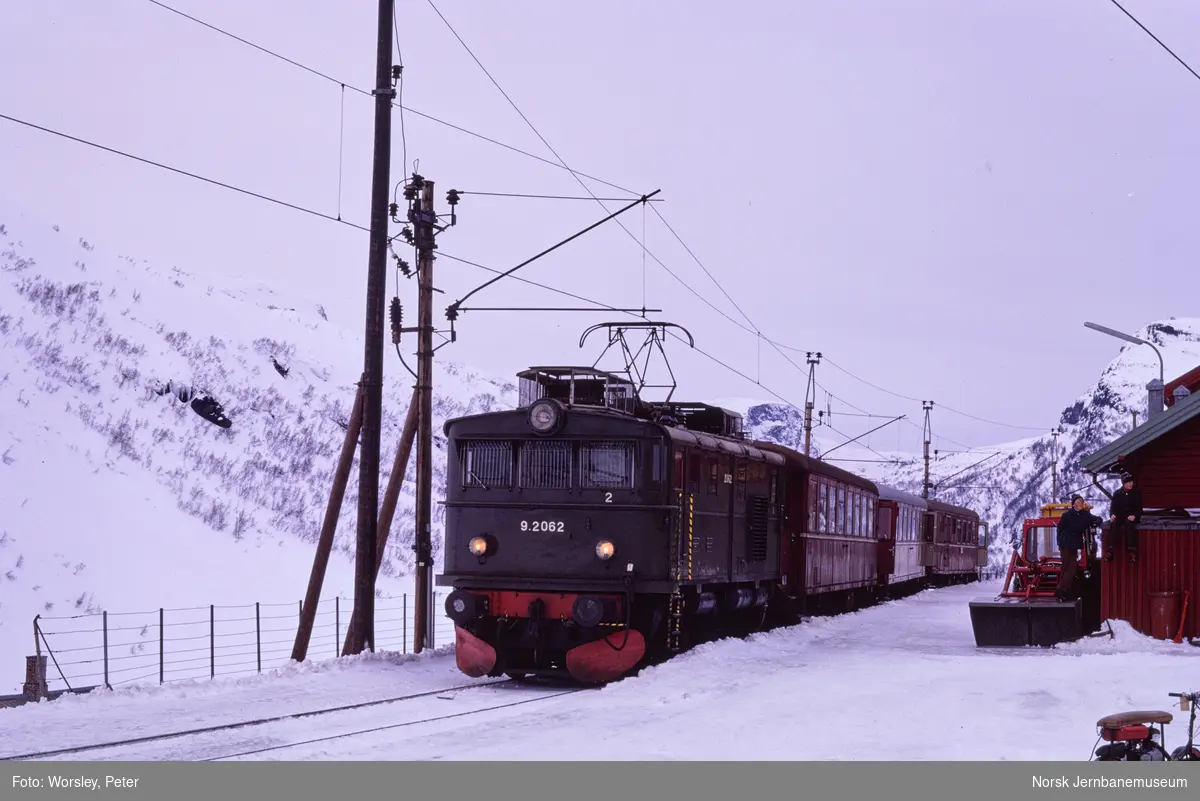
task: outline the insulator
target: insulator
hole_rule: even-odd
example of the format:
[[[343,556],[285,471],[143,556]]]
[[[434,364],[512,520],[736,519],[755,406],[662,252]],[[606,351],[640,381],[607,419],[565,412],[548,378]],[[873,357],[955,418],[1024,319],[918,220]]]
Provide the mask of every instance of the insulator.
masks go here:
[[[401,340],[402,318],[402,308],[401,303],[398,297],[393,297],[390,305],[389,314],[393,344],[399,345]]]
[[[449,205],[453,207],[459,202],[460,196],[460,191],[453,189],[448,191],[446,198]]]

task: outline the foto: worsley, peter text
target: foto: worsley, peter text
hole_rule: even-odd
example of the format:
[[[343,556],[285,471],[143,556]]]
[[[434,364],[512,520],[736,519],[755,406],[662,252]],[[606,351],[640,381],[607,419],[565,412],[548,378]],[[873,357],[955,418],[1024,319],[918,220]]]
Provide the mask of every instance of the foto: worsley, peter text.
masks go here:
[[[77,789],[96,790],[101,788],[110,789],[132,789],[138,786],[139,778],[107,775],[98,777],[92,776],[79,776],[53,775],[42,777],[23,776],[15,775],[12,781],[12,788],[35,789]]]

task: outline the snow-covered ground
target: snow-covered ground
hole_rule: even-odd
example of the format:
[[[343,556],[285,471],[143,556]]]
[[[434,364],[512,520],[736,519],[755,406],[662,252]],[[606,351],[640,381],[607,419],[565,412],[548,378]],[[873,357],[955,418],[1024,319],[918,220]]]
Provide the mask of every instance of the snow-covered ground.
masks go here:
[[[294,609],[305,591],[361,364],[361,335],[328,321],[319,303],[225,276],[191,274],[127,257],[0,202],[0,694],[20,691],[26,655],[33,653],[33,618],[41,614],[51,648],[73,649],[64,661],[93,660],[63,669],[72,685],[95,684],[100,675],[100,611],[109,610],[111,627],[137,618],[138,630],[113,633],[115,682],[157,674],[157,608],[167,607],[166,638],[206,638],[207,622],[199,630],[181,631],[179,608],[218,606],[218,620],[252,615],[254,603]],[[439,359],[433,430],[439,433],[443,419],[515,401],[515,384]],[[335,653],[335,595],[353,596],[357,458],[344,500],[324,586],[320,653]],[[411,582],[415,463],[409,462],[378,587],[400,606]],[[387,484],[411,393],[411,378],[393,354],[385,366],[381,490]],[[154,388],[171,379],[194,383],[223,403],[234,426],[223,431]],[[246,669],[246,658],[231,659],[218,648],[218,669]],[[440,507],[435,507],[433,540],[435,559],[442,549]],[[445,458],[435,458],[435,500],[440,499]],[[93,631],[65,640],[61,633],[85,627]],[[193,668],[205,665],[203,654],[190,653]],[[269,638],[291,640],[294,626]],[[399,629],[386,645],[403,643]],[[177,641],[166,646],[176,652],[188,646]]]
[[[1200,690],[1200,649],[1147,639],[1123,624],[1114,624],[1115,639],[1095,638],[1050,649],[979,649],[974,646],[967,604],[972,597],[994,595],[998,582],[926,592],[882,606],[739,640],[712,643],[603,689],[549,698],[554,688],[491,687],[440,694],[363,709],[63,757],[67,759],[213,759],[286,744],[309,743],[244,756],[251,759],[457,760],[618,759],[659,760],[1086,760],[1096,740],[1095,722],[1105,714],[1132,709],[1171,709],[1167,692]],[[293,666],[274,675],[105,692],[0,711],[0,752],[14,755],[300,712],[475,683],[457,672],[449,648],[415,657],[372,655],[316,665]],[[1169,749],[1182,742],[1187,715],[1175,709],[1176,721],[1166,728]],[[377,731],[338,739],[321,739],[369,729]]]

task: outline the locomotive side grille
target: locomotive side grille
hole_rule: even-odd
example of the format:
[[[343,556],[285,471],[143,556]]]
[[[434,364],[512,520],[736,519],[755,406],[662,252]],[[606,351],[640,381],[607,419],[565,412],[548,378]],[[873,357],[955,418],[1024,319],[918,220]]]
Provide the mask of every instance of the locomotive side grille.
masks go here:
[[[631,488],[633,484],[633,465],[634,447],[632,442],[618,441],[588,442],[580,446],[580,458],[581,486],[585,488],[614,489],[622,489]]]
[[[513,462],[512,443],[508,441],[468,441],[463,443],[460,458],[462,469],[461,481],[463,486],[496,488],[497,487],[511,488]]]
[[[754,495],[749,498],[747,514],[747,562],[766,562],[768,555],[768,530],[769,498],[759,495]]]
[[[520,486],[527,489],[567,489],[571,488],[573,450],[571,442],[559,440],[534,440],[522,443],[519,456]]]

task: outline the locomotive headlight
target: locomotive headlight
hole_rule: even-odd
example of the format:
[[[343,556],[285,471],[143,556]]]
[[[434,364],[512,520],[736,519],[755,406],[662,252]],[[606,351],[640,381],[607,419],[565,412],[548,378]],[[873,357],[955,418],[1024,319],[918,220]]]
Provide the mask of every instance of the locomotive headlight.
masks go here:
[[[539,434],[545,435],[553,433],[561,425],[564,415],[562,405],[551,399],[543,398],[531,405],[528,415],[529,422],[532,428]]]
[[[610,541],[602,540],[596,546],[596,554],[600,559],[605,560],[611,558],[615,552],[615,546]]]
[[[468,548],[473,555],[482,556],[486,554],[488,549],[488,543],[485,537],[475,537],[469,541]]]

